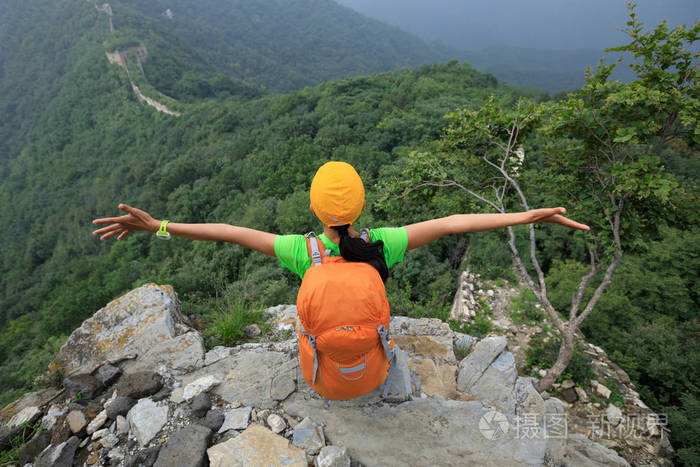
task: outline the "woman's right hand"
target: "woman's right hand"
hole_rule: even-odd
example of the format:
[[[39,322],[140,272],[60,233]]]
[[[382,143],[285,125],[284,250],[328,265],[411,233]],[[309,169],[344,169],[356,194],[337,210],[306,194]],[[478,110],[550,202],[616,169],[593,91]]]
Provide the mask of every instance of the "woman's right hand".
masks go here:
[[[127,213],[125,216],[102,218],[93,220],[93,224],[111,224],[107,226],[93,231],[93,235],[100,235],[100,241],[117,235],[117,240],[121,240],[133,231],[145,231],[156,232],[160,225],[160,221],[153,219],[149,214],[142,210],[123,204],[119,204],[119,209]]]

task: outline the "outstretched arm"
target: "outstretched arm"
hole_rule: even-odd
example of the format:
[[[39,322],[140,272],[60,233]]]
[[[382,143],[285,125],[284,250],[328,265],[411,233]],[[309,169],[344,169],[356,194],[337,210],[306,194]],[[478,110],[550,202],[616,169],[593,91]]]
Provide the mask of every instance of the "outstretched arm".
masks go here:
[[[516,225],[534,223],[555,223],[578,230],[589,230],[589,226],[574,221],[563,216],[566,211],[563,207],[553,208],[535,209],[524,212],[491,214],[459,214],[426,221],[406,226],[408,239],[407,250],[417,248],[449,234],[473,232],[478,232]]]
[[[256,250],[268,255],[274,256],[274,248],[275,234],[226,224],[197,224],[175,223],[167,223],[167,231],[172,235],[194,240],[215,241],[225,241]],[[105,227],[95,230],[92,235],[100,235],[100,239],[103,240],[117,235],[117,240],[121,240],[133,231],[149,231],[154,233],[159,229],[161,221],[153,218],[144,211],[121,203],[118,208],[127,213],[123,216],[97,219],[93,220],[93,224],[110,224]]]

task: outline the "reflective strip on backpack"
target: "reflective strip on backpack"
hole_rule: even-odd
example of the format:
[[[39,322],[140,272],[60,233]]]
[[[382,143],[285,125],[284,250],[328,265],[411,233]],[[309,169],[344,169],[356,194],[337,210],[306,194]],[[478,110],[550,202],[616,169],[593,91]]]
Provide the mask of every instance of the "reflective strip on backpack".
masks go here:
[[[366,368],[367,356],[365,353],[363,364],[358,365],[353,367],[347,368],[341,368],[338,362],[338,369],[340,373],[342,378],[348,381],[354,381],[358,380],[364,376]],[[358,377],[352,378],[346,377],[345,374],[358,372],[359,371],[363,371]]]
[[[367,228],[363,228],[362,230],[361,228],[360,237],[366,242],[370,241],[369,240],[369,229]]]

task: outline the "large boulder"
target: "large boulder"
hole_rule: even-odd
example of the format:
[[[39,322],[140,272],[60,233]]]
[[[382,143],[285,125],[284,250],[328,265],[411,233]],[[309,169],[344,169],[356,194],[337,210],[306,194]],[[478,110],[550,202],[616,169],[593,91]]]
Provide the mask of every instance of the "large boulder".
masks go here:
[[[50,401],[55,398],[59,391],[55,389],[45,389],[25,394],[15,401],[9,404],[0,410],[0,429],[4,426],[9,426],[12,419],[12,426],[15,426],[31,419],[38,413],[41,406],[45,405]]]
[[[304,451],[292,445],[288,440],[257,424],[253,424],[238,436],[225,442],[215,445],[207,450],[211,467],[237,466],[264,466],[308,467],[306,456]]]
[[[491,432],[481,432],[482,418],[491,411],[478,402],[431,399],[419,399],[396,405],[333,405],[329,407],[325,401],[316,399],[306,400],[301,397],[293,397],[284,403],[285,412],[300,418],[309,417],[317,423],[323,424],[327,443],[346,447],[351,458],[365,465],[389,465],[396,466],[423,465],[539,465],[544,462],[546,447],[545,439],[518,439],[515,429],[506,430],[500,437],[495,438]]]
[[[209,375],[214,376],[221,382],[210,391],[228,402],[239,402],[245,405],[263,408],[271,408],[277,402],[286,398],[297,388],[298,359],[294,352],[284,352],[276,350],[270,350],[271,346],[263,344],[242,346],[238,351],[180,379],[181,387],[173,391],[173,400],[177,401],[184,396],[184,388],[203,377]],[[295,343],[290,347],[295,348]]]
[[[206,450],[212,435],[211,430],[200,425],[189,425],[172,435],[161,449],[154,467],[202,467],[206,461]]]
[[[176,371],[186,371],[202,366],[204,361],[204,348],[200,334],[185,324],[185,319],[181,313],[179,301],[172,287],[146,284],[114,300],[98,311],[73,332],[49,367],[51,371],[59,370],[67,374],[74,372],[91,372],[99,367],[102,362],[130,354],[136,354],[138,359],[122,362],[120,366],[127,373],[148,369],[152,370],[161,367]]]

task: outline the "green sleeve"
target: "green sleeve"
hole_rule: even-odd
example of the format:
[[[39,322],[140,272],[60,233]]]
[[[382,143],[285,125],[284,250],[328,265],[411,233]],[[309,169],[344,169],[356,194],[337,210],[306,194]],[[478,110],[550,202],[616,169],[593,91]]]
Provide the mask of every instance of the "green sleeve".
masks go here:
[[[370,229],[370,240],[373,241],[382,240],[384,243],[384,254],[387,265],[388,268],[399,262],[403,261],[405,252],[407,247],[407,233],[405,227],[400,227],[396,228],[386,228]]]
[[[311,260],[307,251],[306,238],[302,235],[277,235],[275,238],[274,249],[276,257],[280,260],[281,266],[287,268],[301,277],[302,277],[311,264]]]

